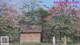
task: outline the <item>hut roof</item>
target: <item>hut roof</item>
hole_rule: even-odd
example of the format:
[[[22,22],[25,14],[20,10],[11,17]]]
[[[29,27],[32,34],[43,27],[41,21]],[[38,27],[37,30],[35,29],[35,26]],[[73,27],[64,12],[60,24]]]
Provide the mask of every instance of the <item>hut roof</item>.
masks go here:
[[[41,25],[24,25],[22,26],[21,27],[21,33],[28,33],[39,32],[39,33],[42,32],[42,28]]]

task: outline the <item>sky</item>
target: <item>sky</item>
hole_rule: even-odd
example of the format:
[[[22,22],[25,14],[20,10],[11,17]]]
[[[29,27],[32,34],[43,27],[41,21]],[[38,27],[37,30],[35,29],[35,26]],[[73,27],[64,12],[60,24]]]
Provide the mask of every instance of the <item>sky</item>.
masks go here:
[[[42,5],[45,5],[50,8],[55,4],[52,2],[57,1],[61,1],[59,0],[39,0],[43,2]],[[21,5],[21,1],[19,0],[12,0],[14,1],[10,3],[16,5],[16,7],[20,7]],[[75,4],[80,7],[80,3],[78,4]],[[79,1],[80,2],[80,0],[76,0],[74,1]],[[44,8],[47,9],[49,8]],[[70,1],[72,0],[68,0]]]
[[[43,4],[49,7],[53,6],[53,4],[54,0],[40,0],[43,1]]]
[[[44,5],[47,5],[49,7],[53,6],[55,4],[52,2],[57,1],[61,1],[59,0],[42,0]],[[80,7],[80,3],[79,4],[75,4]],[[78,1],[80,2],[80,0],[75,0]],[[73,0],[68,0],[71,1]]]
[[[49,7],[53,6],[53,1],[55,0],[40,0],[40,1],[44,2],[40,4],[43,5],[47,5],[45,6]],[[19,7],[23,4],[20,3],[23,3],[19,0],[14,0],[10,3],[13,4],[17,7]],[[47,9],[49,8],[44,8]]]

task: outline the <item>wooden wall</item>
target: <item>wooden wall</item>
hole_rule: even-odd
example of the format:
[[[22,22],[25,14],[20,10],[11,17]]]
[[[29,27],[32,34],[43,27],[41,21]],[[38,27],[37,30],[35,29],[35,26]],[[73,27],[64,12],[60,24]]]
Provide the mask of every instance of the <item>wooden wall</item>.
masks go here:
[[[23,33],[21,34],[20,35],[20,43],[27,42],[40,42],[41,38],[40,40],[41,36],[40,33]]]

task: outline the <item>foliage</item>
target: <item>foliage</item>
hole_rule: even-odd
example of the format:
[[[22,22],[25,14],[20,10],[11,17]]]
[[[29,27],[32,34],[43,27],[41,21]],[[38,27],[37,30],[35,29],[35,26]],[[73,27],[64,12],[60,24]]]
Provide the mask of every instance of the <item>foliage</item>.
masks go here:
[[[43,23],[44,27],[43,25],[43,37],[45,41],[46,42],[50,42],[51,44],[52,40],[52,37],[55,36],[56,36],[57,39],[55,40],[60,40],[60,36],[61,38],[65,36],[65,35],[70,37],[71,35],[72,37],[72,33],[73,35],[75,31],[74,26],[75,28],[74,21],[73,17],[64,15],[59,15],[61,16],[55,16],[51,18],[51,22],[47,22]]]
[[[72,17],[64,15],[60,15],[62,16],[54,16],[53,18],[54,26],[55,26],[54,30],[57,32],[58,31],[64,34],[65,35],[69,35],[73,33],[74,32],[73,27],[74,29],[74,22]]]
[[[66,15],[64,14],[72,16],[76,16],[80,14],[79,11],[79,7],[75,5],[71,5],[61,4],[62,5],[53,6],[53,7],[49,9],[49,13],[54,16],[57,15]]]
[[[79,22],[80,18],[79,20],[80,16],[79,18],[80,13],[79,9],[80,10],[78,6],[74,5],[64,4],[60,4],[58,5],[54,5],[51,9],[50,7],[49,12],[51,15],[51,20],[52,18],[51,23],[53,20],[53,25],[52,29],[56,36],[56,33],[58,38],[59,36],[59,40],[61,36],[61,39],[64,35],[69,36],[74,42],[78,41],[76,42],[80,41],[76,39],[78,38],[79,40],[79,33],[80,31],[79,30],[80,26],[79,28],[80,24]],[[67,0],[67,1],[68,1],[69,0]],[[78,32],[78,33],[77,34],[77,32]],[[77,36],[76,37],[76,35],[77,35]]]
[[[31,12],[27,12],[27,15],[25,12],[24,15],[21,20],[20,23],[21,24],[41,24],[43,19],[42,18],[49,15],[47,11],[41,8],[37,9]]]
[[[10,37],[10,41],[11,41],[15,40],[13,39],[18,40],[19,33],[18,29],[19,27],[17,21],[20,19],[18,17],[20,16],[14,16],[19,14],[15,12],[18,12],[12,7],[14,6],[10,4],[3,0],[0,0],[0,7],[1,5],[0,9],[1,13],[0,11],[0,33],[1,31],[0,36],[3,36],[8,35]],[[11,2],[11,0],[8,0],[8,2]],[[16,19],[16,17],[17,17],[17,18]]]
[[[42,23],[42,17],[45,17],[46,15],[48,15],[48,12],[45,10],[41,6],[43,5],[40,5],[43,2],[39,0],[21,0],[22,1],[22,8],[21,8],[23,15],[24,15],[21,20],[23,20],[24,18],[25,24],[27,23],[27,24],[41,24]],[[23,21],[20,21],[22,23]],[[26,3],[27,2],[27,3]],[[40,8],[41,7],[41,8]],[[44,12],[44,13],[43,12]]]

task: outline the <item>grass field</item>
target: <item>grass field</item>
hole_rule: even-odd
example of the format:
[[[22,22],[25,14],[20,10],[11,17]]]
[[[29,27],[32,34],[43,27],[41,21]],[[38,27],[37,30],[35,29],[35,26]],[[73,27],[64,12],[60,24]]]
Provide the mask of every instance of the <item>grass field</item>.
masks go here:
[[[80,44],[57,44],[45,43],[22,43],[24,44],[16,43],[10,43],[10,45],[80,45]]]
[[[10,45],[53,45],[55,44],[47,43],[34,43],[30,42],[32,43],[21,43],[23,44],[17,43],[10,43]]]

